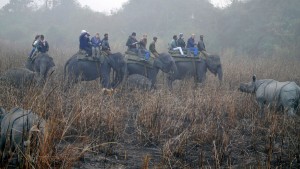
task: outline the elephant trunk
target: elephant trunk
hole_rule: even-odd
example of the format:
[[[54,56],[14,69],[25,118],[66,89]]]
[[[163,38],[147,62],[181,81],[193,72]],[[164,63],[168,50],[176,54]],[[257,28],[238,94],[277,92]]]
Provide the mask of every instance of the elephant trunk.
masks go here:
[[[177,75],[178,73],[178,71],[177,66],[175,62],[172,62],[171,71],[173,75]]]
[[[32,59],[27,59],[27,61],[25,65],[26,68],[32,71],[34,71],[33,67],[34,63]]]
[[[116,74],[113,81],[111,85],[112,85],[112,88],[116,88],[117,86],[123,82],[124,78],[125,74],[126,76],[126,71],[127,67],[125,63],[125,66],[116,71]]]

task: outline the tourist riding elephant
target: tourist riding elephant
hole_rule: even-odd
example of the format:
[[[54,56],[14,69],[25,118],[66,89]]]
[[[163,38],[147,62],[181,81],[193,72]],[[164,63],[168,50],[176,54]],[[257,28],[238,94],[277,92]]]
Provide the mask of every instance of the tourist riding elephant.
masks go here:
[[[127,63],[127,75],[138,74],[142,75],[150,79],[151,81],[151,88],[155,88],[155,85],[158,72],[161,70],[165,73],[174,74],[177,70],[174,60],[170,54],[165,53],[161,53],[157,58],[155,58],[152,66],[146,66],[142,64],[136,63]]]
[[[260,110],[260,114],[263,116],[264,105],[266,104],[268,105],[272,105],[269,107],[275,107],[277,111],[278,110],[283,109],[288,111],[288,115],[293,116],[297,115],[295,113],[300,101],[300,87],[294,82],[279,82],[275,80],[271,79],[265,79],[257,80],[255,75],[254,75],[251,82],[247,83],[241,83],[239,89],[240,91],[248,93],[255,93],[256,95],[256,100],[259,106]]]
[[[49,71],[50,70],[53,68],[54,68],[55,65],[53,61],[53,58],[51,57],[46,53],[39,53],[36,57],[32,59],[28,59],[26,64],[26,68],[34,72],[37,72],[38,74],[39,80],[39,84],[43,84],[45,81]]]
[[[0,108],[1,112],[0,117],[1,128],[0,135],[0,159],[2,166],[4,164],[11,154],[9,153],[11,152],[15,153],[20,154],[20,157],[24,157],[26,146],[27,148],[31,145],[36,147],[31,147],[31,151],[35,151],[35,156],[31,153],[31,157],[37,157],[38,149],[37,145],[33,145],[32,138],[34,134],[43,134],[40,136],[43,136],[46,121],[40,117],[36,114],[31,111],[20,109],[22,108],[15,108],[6,113],[4,109]],[[18,159],[19,161],[22,159]]]
[[[221,66],[220,57],[217,55],[209,55],[206,59],[202,58],[196,59],[191,58],[188,60],[179,61],[175,60],[176,65],[178,70],[176,73],[168,75],[168,85],[171,90],[173,81],[178,80],[182,80],[187,77],[194,77],[195,79],[195,83],[201,83],[205,82],[207,69],[216,76],[218,75],[219,82],[220,81],[222,81],[223,75],[222,64]]]
[[[115,88],[122,82],[126,71],[126,63],[124,59],[124,56],[120,53],[116,53],[108,55],[110,56],[103,57],[102,61],[96,60],[98,61],[79,59],[78,58],[80,54],[81,53],[77,53],[71,57],[66,63],[64,67],[64,76],[66,81],[67,79],[67,87],[70,87],[71,84],[76,83],[79,81],[91,81],[96,79],[100,76],[100,81],[102,85],[102,87],[106,89]],[[110,83],[110,77],[111,67],[116,73],[115,77],[112,83]]]

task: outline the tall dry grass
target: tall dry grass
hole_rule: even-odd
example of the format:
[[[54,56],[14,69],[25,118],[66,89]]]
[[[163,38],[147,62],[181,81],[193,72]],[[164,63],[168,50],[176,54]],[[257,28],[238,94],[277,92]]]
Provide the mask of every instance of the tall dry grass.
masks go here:
[[[206,83],[199,88],[195,88],[191,80],[176,82],[173,92],[169,91],[164,85],[160,85],[159,89],[147,92],[138,90],[130,91],[121,88],[112,96],[103,94],[98,81],[88,82],[82,82],[76,85],[66,93],[62,92],[63,80],[62,81],[63,64],[72,54],[72,50],[52,49],[51,53],[57,66],[57,70],[48,80],[43,88],[30,88],[24,92],[7,86],[0,86],[1,96],[0,104],[7,109],[19,106],[25,109],[30,109],[37,113],[47,120],[47,129],[39,150],[38,161],[27,168],[68,168],[82,166],[90,166],[91,160],[95,168],[114,168],[118,167],[137,168],[276,168],[295,168],[300,167],[300,118],[293,119],[279,112],[274,112],[267,109],[265,118],[260,118],[254,96],[241,93],[237,90],[240,82],[250,81],[252,74],[256,74],[258,78],[272,78],[280,81],[291,80],[295,81],[299,84],[300,72],[298,66],[300,62],[298,58],[290,58],[286,56],[276,56],[268,58],[251,58],[243,56],[234,56],[231,51],[225,51],[221,57],[224,73],[224,80],[221,86],[213,75],[209,73]],[[1,61],[1,71],[14,67],[20,67],[26,59],[24,50],[13,50],[2,47],[0,55]],[[161,76],[159,80],[161,84],[165,83]]]

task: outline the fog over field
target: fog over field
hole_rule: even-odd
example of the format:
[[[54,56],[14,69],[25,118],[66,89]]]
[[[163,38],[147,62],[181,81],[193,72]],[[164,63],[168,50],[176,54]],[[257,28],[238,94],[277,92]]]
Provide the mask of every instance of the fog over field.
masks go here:
[[[30,132],[23,134],[20,145],[13,153],[7,153],[14,143],[6,139],[16,139],[0,129],[0,167],[41,168],[144,168],[182,168],[186,169],[205,168],[300,168],[300,112],[299,108],[300,96],[297,87],[289,90],[283,87],[290,84],[300,85],[300,0],[139,0],[102,1],[64,0],[0,0],[0,109],[0,115],[17,107],[34,112],[45,121],[45,128],[23,122]],[[271,98],[279,102],[267,105],[262,109],[258,103],[267,103],[266,99],[256,101],[256,93],[241,93],[239,84],[253,81],[253,74],[258,79],[272,79],[282,82],[287,82],[282,88],[276,85],[274,91],[285,93]],[[92,37],[99,32],[101,40],[107,32],[112,55],[107,56],[102,53],[101,58],[86,57],[86,53],[79,51],[79,40],[82,30],[88,31]],[[129,59],[126,43],[128,38],[134,31],[138,40],[147,35],[147,50],[154,37],[157,37],[156,48],[161,57],[148,61],[143,53],[136,67],[129,67],[137,63]],[[197,44],[203,34],[207,54],[189,58],[175,55],[168,48],[174,35],[178,36],[181,32],[186,43],[193,33]],[[49,45],[49,51],[42,57],[28,60],[35,35],[44,35]],[[47,58],[50,68],[45,77],[37,72],[46,71],[39,66],[43,65],[39,58]],[[138,81],[129,81],[134,77],[125,75],[133,70],[140,70]],[[290,105],[278,106],[282,99],[291,97],[287,101]],[[257,90],[261,84],[249,86],[248,90]],[[288,108],[295,108],[295,116],[288,114]],[[193,56],[193,52],[187,49],[183,56]],[[34,73],[26,68],[37,63],[37,68],[33,68]],[[178,79],[183,76],[185,70],[191,70],[186,78]],[[91,81],[84,81],[88,73],[92,74]],[[93,68],[86,74],[79,70]],[[170,80],[174,80],[172,89],[168,87]],[[17,119],[11,125],[23,123]],[[9,76],[15,77],[9,82]],[[89,4],[98,2],[97,6]],[[154,73],[156,80],[151,79]],[[150,82],[156,82],[153,87]],[[67,74],[73,71],[78,73]],[[190,63],[185,65],[181,62]]]

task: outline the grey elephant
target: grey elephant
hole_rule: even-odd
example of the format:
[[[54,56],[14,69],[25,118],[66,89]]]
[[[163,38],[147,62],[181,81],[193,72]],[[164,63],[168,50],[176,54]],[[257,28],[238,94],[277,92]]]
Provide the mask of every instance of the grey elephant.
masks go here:
[[[141,64],[143,63],[135,62],[127,62],[127,75],[137,74],[142,75],[150,79],[151,83],[151,88],[155,88],[155,86],[157,75],[159,71],[160,70],[165,73],[173,74],[174,73],[177,71],[176,65],[174,60],[170,54],[164,53],[160,53],[159,56],[154,59],[153,65]]]
[[[100,77],[100,81],[102,85],[103,88],[107,89],[116,88],[123,80],[126,70],[126,63],[124,57],[121,53],[115,53],[105,57],[101,60],[102,61],[98,60],[95,61],[78,59],[78,58],[80,54],[78,53],[74,55],[66,62],[66,63],[64,67],[64,75],[65,79],[67,82],[67,89],[71,84],[76,83],[80,81],[89,81],[94,80]],[[116,73],[112,83],[110,83],[110,77],[111,69],[113,69]]]
[[[5,112],[5,110],[1,108],[2,113],[0,116],[1,121],[0,142],[0,150],[1,154],[0,155],[2,164],[4,164],[9,157],[14,153],[21,154],[22,158],[25,152],[25,148],[29,148],[30,145],[32,145],[31,139],[34,133],[37,134],[37,133],[42,134],[39,136],[43,136],[45,125],[46,122],[36,114],[31,111],[27,110],[23,110],[22,108],[14,108],[9,112]],[[39,149],[36,147],[30,147],[32,148]],[[19,163],[21,158],[18,158]],[[39,153],[36,150],[35,153]],[[34,157],[31,153],[32,158]]]
[[[251,82],[247,83],[241,83],[239,89],[240,91],[248,93],[255,93],[256,95],[256,100],[259,106],[260,110],[260,114],[263,116],[264,105],[272,105],[269,107],[275,107],[277,111],[278,110],[286,110],[288,111],[288,115],[292,116],[296,116],[295,111],[297,108],[299,103],[300,95],[300,89],[298,85],[294,82],[279,82],[275,80],[271,79],[264,79],[258,80],[257,81],[256,76],[253,76]]]
[[[29,58],[26,63],[26,68],[34,72],[37,72],[38,74],[39,80],[39,84],[43,84],[45,81],[49,72],[53,72],[54,70],[55,65],[53,61],[53,58],[51,57],[46,53],[39,53],[35,58],[31,59]]]
[[[35,85],[38,79],[36,73],[24,68],[14,68],[4,71],[0,77],[0,84],[3,85],[8,86],[12,86],[19,89],[23,89]]]
[[[175,60],[176,66],[178,71],[176,73],[168,75],[168,85],[171,90],[173,81],[178,80],[182,80],[188,77],[194,77],[195,79],[195,83],[202,83],[206,80],[206,76],[207,70],[208,70],[216,76],[218,76],[219,81],[222,81],[223,77],[223,72],[221,63],[220,58],[218,55],[210,55],[205,59],[201,57],[199,58],[178,58]]]
[[[129,76],[128,77],[126,80],[126,85],[127,89],[133,89],[150,90],[151,88],[151,86],[152,84],[150,80],[144,76],[138,74],[134,74]]]

